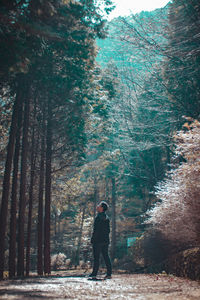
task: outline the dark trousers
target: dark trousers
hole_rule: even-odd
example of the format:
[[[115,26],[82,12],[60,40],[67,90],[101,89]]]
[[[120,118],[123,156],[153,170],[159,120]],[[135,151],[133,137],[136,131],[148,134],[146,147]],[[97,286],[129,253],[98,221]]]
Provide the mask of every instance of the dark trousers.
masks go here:
[[[111,276],[112,271],[111,262],[108,253],[108,243],[97,243],[93,244],[93,254],[94,258],[93,271],[92,273],[95,277],[98,273],[99,265],[100,254],[101,252],[104,259],[107,269],[107,275],[110,276]]]

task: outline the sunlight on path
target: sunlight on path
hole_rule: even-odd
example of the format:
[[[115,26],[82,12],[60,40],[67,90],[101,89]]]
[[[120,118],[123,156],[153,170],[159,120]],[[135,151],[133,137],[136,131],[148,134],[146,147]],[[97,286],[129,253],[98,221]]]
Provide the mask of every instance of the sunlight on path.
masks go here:
[[[126,299],[149,300],[187,300],[196,300],[200,299],[200,284],[197,282],[171,276],[157,275],[114,275],[113,279],[104,281],[88,281],[87,278],[81,277],[34,278],[25,280],[17,280],[1,282],[0,285],[0,299],[6,300],[15,299],[19,300],[32,299],[75,299],[79,300],[88,299]]]

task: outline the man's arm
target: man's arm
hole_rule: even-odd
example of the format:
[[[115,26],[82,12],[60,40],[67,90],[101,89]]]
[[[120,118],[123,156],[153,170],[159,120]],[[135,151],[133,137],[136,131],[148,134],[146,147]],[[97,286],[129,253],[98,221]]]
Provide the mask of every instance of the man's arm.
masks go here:
[[[96,216],[94,223],[93,231],[91,239],[91,243],[94,243],[97,239],[99,227],[99,220]]]
[[[108,219],[107,225],[108,235],[110,232],[110,220]]]

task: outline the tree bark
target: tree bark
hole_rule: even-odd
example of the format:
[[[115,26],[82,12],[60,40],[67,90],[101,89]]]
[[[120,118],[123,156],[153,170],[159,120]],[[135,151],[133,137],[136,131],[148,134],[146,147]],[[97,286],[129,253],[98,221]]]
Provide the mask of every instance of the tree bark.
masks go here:
[[[45,113],[43,110],[43,121],[41,142],[41,146],[40,171],[39,188],[38,207],[38,219],[37,238],[38,249],[37,252],[37,269],[38,275],[43,275],[43,204],[44,184],[44,173],[45,145],[45,126],[44,113]]]
[[[8,207],[8,203],[10,187],[10,176],[11,172],[13,155],[14,151],[15,141],[17,129],[17,125],[18,113],[20,105],[21,99],[21,91],[20,80],[19,82],[18,89],[14,105],[10,130],[9,140],[7,148],[7,155],[6,159],[4,175],[3,184],[2,198],[0,216],[0,242],[1,240],[0,247],[0,279],[3,279],[4,265],[4,261],[5,245],[6,229],[7,225]]]
[[[170,148],[170,146],[166,146],[166,158],[167,164],[167,168],[170,172],[171,166],[170,165],[171,161]]]
[[[35,127],[33,124],[32,133],[32,138],[31,157],[31,174],[29,190],[29,210],[28,217],[27,236],[26,255],[26,276],[29,276],[30,266],[30,257],[31,239],[32,221],[32,217],[33,197],[33,193],[35,177],[35,169],[37,153],[37,150],[38,142],[36,146],[35,139]],[[33,122],[35,122],[36,112],[36,101],[34,104],[34,113]]]
[[[98,200],[98,193],[97,180],[95,175],[94,178],[94,199],[93,214],[93,222],[94,222],[96,214],[96,208]]]
[[[13,164],[14,164],[13,171],[12,185],[11,200],[10,222],[10,230],[9,251],[9,278],[13,278],[15,276],[16,268],[15,264],[16,256],[16,220],[17,204],[18,176],[19,165],[20,145],[21,135],[22,115],[22,103],[20,103],[18,113],[18,121],[16,138],[15,149],[14,159]]]
[[[109,181],[107,175],[105,178],[105,198],[108,203],[109,201]]]
[[[76,265],[79,265],[80,257],[80,251],[82,236],[83,231],[83,227],[85,215],[85,212],[86,206],[84,202],[83,207],[81,220],[80,229],[78,240],[78,242],[76,254]]]
[[[113,261],[115,257],[116,241],[116,186],[115,177],[112,177],[111,181],[112,183],[112,205],[111,203],[112,211],[112,231],[111,248],[111,257]]]
[[[24,231],[25,217],[26,195],[26,177],[27,165],[28,143],[28,136],[29,122],[29,118],[30,102],[29,95],[26,94],[25,109],[24,113],[23,134],[22,148],[21,163],[21,169],[20,188],[19,209],[18,230],[18,254],[17,275],[19,276],[24,276]]]
[[[44,272],[45,274],[49,274],[51,273],[51,269],[50,248],[50,215],[51,195],[51,169],[52,149],[52,109],[50,100],[49,98],[48,107],[48,115],[46,141],[46,176],[45,197],[45,209],[44,230]]]

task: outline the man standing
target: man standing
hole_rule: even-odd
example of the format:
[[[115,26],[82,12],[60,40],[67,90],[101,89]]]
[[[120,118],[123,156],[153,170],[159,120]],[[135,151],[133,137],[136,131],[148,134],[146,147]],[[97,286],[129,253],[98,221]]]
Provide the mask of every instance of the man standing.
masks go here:
[[[111,279],[111,275],[112,271],[111,262],[108,253],[109,240],[110,226],[110,222],[108,217],[105,212],[108,208],[108,204],[102,200],[97,207],[97,211],[98,213],[95,219],[94,224],[93,232],[91,240],[91,242],[93,245],[93,255],[94,259],[93,270],[89,277],[96,280],[96,276],[98,272],[99,267],[99,263],[100,253],[102,253],[107,269],[107,273],[105,277],[105,279]]]

